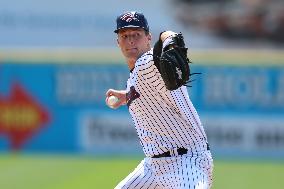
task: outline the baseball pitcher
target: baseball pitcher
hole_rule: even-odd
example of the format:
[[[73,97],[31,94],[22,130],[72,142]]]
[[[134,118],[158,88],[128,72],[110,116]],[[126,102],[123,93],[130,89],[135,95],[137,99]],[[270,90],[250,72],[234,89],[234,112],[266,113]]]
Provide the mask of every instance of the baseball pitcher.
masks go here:
[[[155,44],[152,50],[151,43],[152,38],[149,28],[147,20],[143,14],[135,11],[128,11],[118,16],[116,20],[117,26],[115,32],[117,35],[117,42],[125,58],[130,71],[126,89],[122,90],[109,89],[106,93],[106,104],[115,109],[123,105],[127,105],[133,121],[145,155],[146,156],[132,173],[131,173],[115,187],[118,189],[208,189],[212,186],[212,180],[213,160],[210,151],[206,135],[198,115],[189,97],[186,86],[191,76],[187,51],[182,34],[171,31],[167,31],[161,32],[159,39]]]

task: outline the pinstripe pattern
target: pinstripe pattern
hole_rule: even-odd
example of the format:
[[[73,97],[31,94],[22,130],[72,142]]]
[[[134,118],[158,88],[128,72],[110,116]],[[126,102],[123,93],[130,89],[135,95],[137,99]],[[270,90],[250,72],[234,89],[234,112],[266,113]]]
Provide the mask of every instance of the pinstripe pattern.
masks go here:
[[[144,152],[146,157],[131,174],[118,184],[117,189],[147,189],[209,189],[212,184],[212,177],[213,161],[210,151],[207,151],[207,138],[198,115],[191,101],[190,101],[186,87],[180,87],[179,89],[172,91],[167,90],[160,74],[154,63],[151,50],[143,55],[137,60],[133,69],[127,82],[127,104]],[[174,156],[162,158],[150,158],[156,155],[169,151],[174,153],[179,147],[188,148],[188,153],[181,156],[175,154]]]
[[[144,159],[130,175],[129,175],[116,186],[115,189],[129,189],[133,188],[138,189],[152,189],[159,188],[157,182],[156,184],[155,176],[150,167],[145,161]]]
[[[130,96],[129,111],[132,117],[134,124],[145,154],[148,157],[165,152],[177,147],[187,147],[191,152],[206,151],[206,136],[198,115],[188,96],[186,87],[182,87],[176,90],[172,91],[167,90],[159,72],[152,59],[152,53],[150,50],[137,60],[134,69],[130,74],[130,76],[127,82],[127,90],[130,94],[134,93],[139,95],[139,98],[131,99],[131,94]],[[134,89],[134,92],[130,90],[130,88]]]
[[[132,173],[117,185],[115,189],[180,189],[209,189],[212,184],[212,173],[213,161],[211,155],[209,151],[205,151],[198,153],[166,158],[145,158]]]

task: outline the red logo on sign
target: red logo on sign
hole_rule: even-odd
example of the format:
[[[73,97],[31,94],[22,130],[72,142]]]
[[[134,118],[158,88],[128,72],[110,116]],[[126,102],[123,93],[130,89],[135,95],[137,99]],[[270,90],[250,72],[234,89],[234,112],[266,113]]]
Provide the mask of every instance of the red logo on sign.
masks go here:
[[[18,150],[22,147],[23,143],[42,128],[50,120],[49,115],[47,111],[38,103],[18,84],[13,84],[12,89],[10,96],[5,98],[0,96],[0,134],[8,137],[11,142],[11,146],[12,150]]]

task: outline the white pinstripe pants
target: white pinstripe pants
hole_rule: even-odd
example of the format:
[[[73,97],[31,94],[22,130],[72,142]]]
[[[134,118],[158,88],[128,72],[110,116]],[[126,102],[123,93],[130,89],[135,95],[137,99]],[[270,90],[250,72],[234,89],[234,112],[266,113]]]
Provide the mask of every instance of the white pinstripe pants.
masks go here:
[[[146,158],[138,165],[136,169],[117,185],[114,189],[210,189],[212,183],[213,161],[210,151],[205,151],[198,154],[192,155],[187,154],[180,156],[175,157],[157,158]]]

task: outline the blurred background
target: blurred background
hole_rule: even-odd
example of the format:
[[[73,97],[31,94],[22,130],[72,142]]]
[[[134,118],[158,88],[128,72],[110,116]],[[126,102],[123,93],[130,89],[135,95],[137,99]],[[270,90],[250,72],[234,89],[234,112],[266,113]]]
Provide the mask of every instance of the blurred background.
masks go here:
[[[129,72],[125,62],[116,44],[115,23],[116,16],[127,10],[136,10],[144,13],[148,20],[154,43],[158,38],[160,31],[171,30],[183,33],[189,50],[192,72],[201,72],[188,89],[191,98],[200,116],[208,136],[215,162],[213,189],[281,188],[284,184],[283,180],[284,170],[284,2],[280,0],[174,0],[136,1],[126,0],[119,2],[115,0],[52,0],[46,1],[38,0],[6,1],[0,0],[0,189],[31,189],[94,188],[103,189],[112,188],[132,171],[144,157],[126,106],[115,111],[105,106],[105,93],[109,88],[124,89]]]

